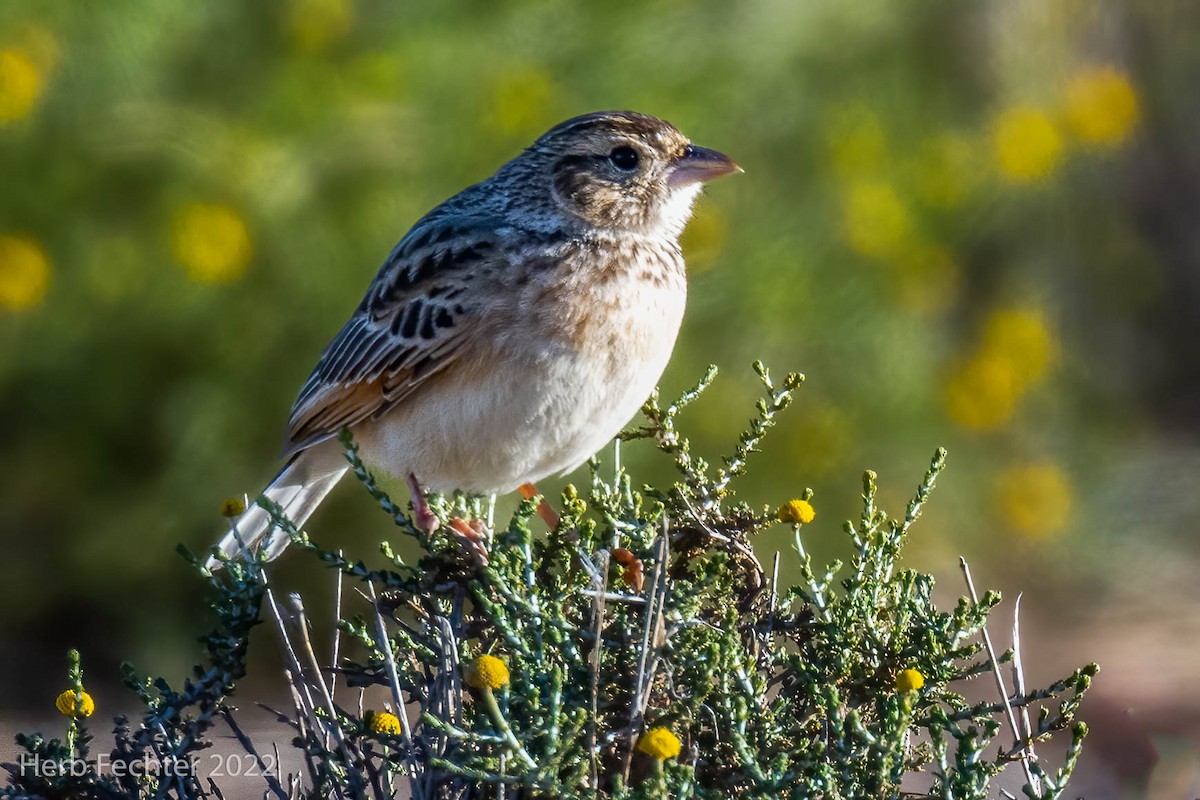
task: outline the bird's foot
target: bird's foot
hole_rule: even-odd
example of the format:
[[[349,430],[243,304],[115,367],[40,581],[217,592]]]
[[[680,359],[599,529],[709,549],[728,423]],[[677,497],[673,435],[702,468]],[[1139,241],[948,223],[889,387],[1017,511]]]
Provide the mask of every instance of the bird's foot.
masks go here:
[[[551,507],[544,497],[540,499],[537,508],[537,512],[551,530],[557,529],[559,522],[559,516]],[[529,500],[539,496],[539,492],[533,484],[529,483],[525,483],[518,487],[518,490],[525,499]]]
[[[434,533],[440,526],[440,522],[431,509],[425,497],[424,492],[415,475],[410,472],[407,477],[407,482],[412,497],[414,518],[414,522],[417,527],[429,534]]]
[[[466,554],[471,561],[478,567],[487,566],[489,559],[487,546],[489,538],[487,529],[483,522],[479,520],[468,521],[458,517],[452,517],[449,521],[449,525],[452,530],[452,537],[456,543]]]

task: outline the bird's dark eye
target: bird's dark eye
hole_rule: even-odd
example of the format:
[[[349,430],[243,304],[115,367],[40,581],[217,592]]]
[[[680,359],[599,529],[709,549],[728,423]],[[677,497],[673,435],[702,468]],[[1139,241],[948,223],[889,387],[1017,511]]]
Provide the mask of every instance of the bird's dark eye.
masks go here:
[[[619,146],[612,150],[609,156],[610,161],[619,169],[626,171],[634,170],[638,165],[639,161],[639,154],[634,148],[627,146]]]

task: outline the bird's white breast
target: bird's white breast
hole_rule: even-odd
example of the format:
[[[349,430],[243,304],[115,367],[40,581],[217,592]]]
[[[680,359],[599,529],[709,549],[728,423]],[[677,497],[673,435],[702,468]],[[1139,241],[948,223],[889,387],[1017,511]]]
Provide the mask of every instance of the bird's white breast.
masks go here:
[[[436,491],[508,492],[523,484],[572,470],[611,440],[630,419],[653,390],[669,359],[682,319],[686,297],[685,277],[677,246],[671,241],[641,239],[630,242],[566,242],[534,269],[506,274],[495,303],[482,314],[471,351],[453,368],[377,421],[363,424],[356,432],[367,459],[400,476],[412,471],[426,487]]]

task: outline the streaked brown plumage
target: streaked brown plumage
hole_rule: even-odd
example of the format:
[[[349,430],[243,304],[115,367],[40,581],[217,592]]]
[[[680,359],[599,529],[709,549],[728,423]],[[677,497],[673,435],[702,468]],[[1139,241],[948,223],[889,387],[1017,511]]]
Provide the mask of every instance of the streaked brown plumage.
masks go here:
[[[618,432],[649,394],[664,369],[682,318],[687,283],[678,239],[702,182],[738,169],[725,155],[694,146],[668,122],[632,112],[599,112],[558,124],[491,177],[441,204],[413,226],[388,257],[354,314],[324,351],[294,405],[283,449],[289,463],[264,492],[301,525],[347,469],[335,435],[350,427],[366,461],[399,476],[411,474],[435,491],[508,492],[522,484],[574,469]],[[253,508],[237,521],[241,541],[251,547],[263,543],[272,558],[287,544],[261,509]],[[226,555],[239,551],[232,534],[220,544]]]

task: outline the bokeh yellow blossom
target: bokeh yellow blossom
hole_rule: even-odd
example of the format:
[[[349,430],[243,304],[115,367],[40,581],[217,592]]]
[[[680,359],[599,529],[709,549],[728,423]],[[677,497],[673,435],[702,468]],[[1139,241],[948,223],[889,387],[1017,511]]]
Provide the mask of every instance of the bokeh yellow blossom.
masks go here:
[[[1037,539],[1050,536],[1063,530],[1069,522],[1073,505],[1073,494],[1069,478],[1058,465],[1051,463],[1037,463],[1012,467],[998,474],[994,486],[994,501],[997,516],[1012,529],[1030,539]]]
[[[837,107],[828,114],[825,125],[825,139],[830,162],[835,173],[844,178],[854,178],[877,173],[884,167],[887,159],[887,147],[886,138],[876,114],[864,106],[855,104]]]
[[[174,254],[178,262],[186,268],[190,277],[200,282],[215,283],[235,280],[243,273],[252,255],[252,245],[246,224],[236,212],[223,205],[195,203],[186,206],[177,213],[174,220]]]
[[[993,152],[998,169],[1005,178],[1015,182],[1029,182],[1047,177],[1056,169],[1061,158],[1063,147],[1062,138],[1055,124],[1045,112],[1034,107],[1021,106],[1006,109],[994,120],[992,130]]]
[[[500,71],[493,79],[490,92],[490,119],[497,129],[505,134],[526,136],[540,132],[549,116],[557,95],[557,88],[545,70],[532,66],[520,66]]]
[[[481,655],[467,669],[465,678],[468,685],[474,688],[482,690],[486,689],[491,690],[502,688],[510,683],[510,673],[504,661],[494,656],[488,655]]]
[[[31,54],[19,49],[0,49],[0,124],[24,118],[30,113],[42,95],[45,84],[45,76]]]
[[[325,49],[331,44],[343,38],[350,30],[354,21],[354,8],[352,0],[291,0],[287,11],[286,28],[293,41],[300,50],[310,52],[319,52]]]
[[[908,236],[910,225],[908,210],[891,185],[885,182],[865,182],[852,185],[847,191],[843,200],[843,227],[845,236],[851,248],[862,255],[879,258],[893,252]]]
[[[639,738],[636,749],[640,752],[660,761],[678,756],[681,751],[681,741],[668,727],[658,726],[647,731]]]
[[[1022,391],[1022,385],[1012,361],[984,352],[975,355],[963,362],[954,370],[947,381],[943,397],[946,410],[950,419],[964,428],[982,430],[995,429],[1011,419]]]
[[[401,724],[399,719],[396,715],[386,712],[370,713],[368,726],[371,733],[378,734],[382,733],[396,735],[402,732]]]
[[[807,524],[812,522],[815,517],[815,511],[813,507],[808,501],[801,499],[792,499],[780,507],[777,513],[778,518],[781,522],[793,524]]]
[[[37,242],[27,237],[0,234],[0,306],[12,309],[23,309],[38,305],[44,299],[50,280],[50,263],[44,251]]]
[[[1064,95],[1064,107],[1068,124],[1075,137],[1086,143],[1103,147],[1113,147],[1125,141],[1138,123],[1140,112],[1138,97],[1127,75],[1110,66],[1095,66],[1083,69],[1066,84]]]
[[[77,703],[76,691],[69,689],[58,695],[55,701],[55,705],[58,711],[65,716],[76,718],[84,718],[89,717],[95,712],[95,704],[93,699],[86,691],[81,693]]]
[[[897,674],[894,683],[894,688],[897,693],[905,693],[921,689],[925,683],[925,679],[922,673],[916,669],[908,668]]]
[[[1041,379],[1057,356],[1057,342],[1041,311],[1025,309],[1001,309],[993,312],[985,324],[982,337],[982,349],[992,357],[1010,360],[1022,388]]]
[[[1044,377],[1049,367],[1057,357],[1058,345],[1042,311],[1035,309],[1010,309],[992,311],[985,324],[977,351],[952,372],[946,384],[944,398],[947,412],[951,419],[965,428],[985,430],[999,427],[1011,418],[1022,395]]]

